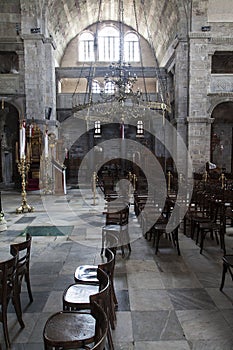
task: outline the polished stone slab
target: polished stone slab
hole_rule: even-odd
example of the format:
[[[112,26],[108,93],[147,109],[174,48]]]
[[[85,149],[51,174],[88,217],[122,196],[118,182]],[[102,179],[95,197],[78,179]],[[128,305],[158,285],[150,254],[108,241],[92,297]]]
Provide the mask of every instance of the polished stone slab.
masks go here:
[[[160,274],[159,271],[148,271],[147,273],[141,272],[128,273],[128,287],[131,289],[143,289],[147,288],[152,289],[163,289],[165,288]]]
[[[134,350],[191,350],[187,341],[177,340],[165,341],[161,341],[157,340],[159,341],[143,341],[135,342],[135,346]]]
[[[32,221],[37,217],[33,216],[35,217],[30,217],[24,216],[22,217],[14,223],[17,224],[26,224],[24,223],[28,224],[32,223]]]
[[[149,286],[145,286],[145,289],[129,289],[129,294],[130,300],[131,310],[149,311],[168,310],[172,310],[173,308],[168,292],[165,290],[149,289],[148,290]]]
[[[188,289],[182,288],[184,289],[180,289],[176,288],[178,289],[170,289],[168,290],[168,294],[170,297],[172,303],[175,310],[204,310],[202,309],[211,310],[216,309],[216,306],[211,298],[205,290],[196,288],[196,289]]]
[[[178,271],[176,272],[175,271],[171,272],[161,273],[161,277],[163,284],[167,289],[178,288],[201,288],[202,286],[195,274],[189,271],[182,272]]]
[[[233,342],[233,334],[232,330],[227,322],[221,313],[217,310],[180,310],[176,312],[177,316],[182,327],[187,340],[195,341],[200,340],[222,340],[220,339],[228,340]]]
[[[177,317],[174,310],[157,310],[156,312],[150,311],[132,311],[132,321],[134,338],[136,342],[141,341],[169,340],[183,340],[184,338],[183,331],[181,326],[178,321]]]

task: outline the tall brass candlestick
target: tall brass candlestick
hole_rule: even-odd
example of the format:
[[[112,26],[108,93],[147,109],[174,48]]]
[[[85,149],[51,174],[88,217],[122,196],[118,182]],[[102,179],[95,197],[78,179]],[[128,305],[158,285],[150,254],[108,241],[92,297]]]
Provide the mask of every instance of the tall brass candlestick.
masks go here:
[[[96,205],[96,189],[97,177],[97,173],[95,172],[94,171],[92,180],[93,192],[93,205]]]
[[[133,174],[133,184],[134,192],[136,189],[136,185],[137,179],[136,174]]]
[[[21,176],[22,182],[22,193],[21,191],[22,198],[22,202],[21,206],[16,209],[16,213],[22,213],[26,211],[31,212],[35,211],[34,210],[34,207],[29,205],[27,202],[26,185],[26,180],[28,172],[30,168],[30,160],[25,158],[25,156],[21,158],[20,159],[17,165],[18,165],[18,170]]]
[[[226,181],[225,174],[223,173],[221,173],[221,175],[219,179],[220,181],[221,179],[221,189],[224,189],[225,187],[225,179]]]
[[[203,175],[203,178],[204,182],[207,182],[208,178],[208,173],[206,170]]]

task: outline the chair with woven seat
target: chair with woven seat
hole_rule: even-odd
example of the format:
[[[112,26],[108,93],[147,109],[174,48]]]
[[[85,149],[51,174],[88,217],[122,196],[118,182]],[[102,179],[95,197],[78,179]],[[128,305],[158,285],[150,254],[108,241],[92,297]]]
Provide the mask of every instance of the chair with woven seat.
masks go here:
[[[22,318],[22,314],[20,304],[19,296],[17,293],[18,289],[15,290],[15,280],[16,266],[18,257],[17,255],[7,260],[0,263],[0,302],[1,308],[0,317],[0,321],[3,325],[3,329],[4,337],[7,349],[11,348],[10,347],[10,341],[7,323],[7,311],[8,305],[10,300],[12,300],[14,306],[18,321],[22,329],[25,327]]]
[[[44,347],[45,350],[80,349],[105,350],[106,339],[108,330],[108,322],[106,314],[101,306],[102,300],[104,298],[105,292],[103,291],[102,295],[98,294],[90,297],[90,312],[70,311],[61,311],[56,313],[49,317],[44,327],[43,333]]]
[[[233,270],[232,272],[233,266],[233,255],[229,254],[230,255],[224,255],[222,258],[223,265],[222,272],[222,276],[220,288],[220,291],[222,291],[224,286],[225,282],[226,273],[229,272],[232,280],[233,282]]]
[[[111,310],[111,301],[110,282],[109,278],[106,272],[99,268],[97,268],[97,273],[98,285],[91,284],[75,283],[68,286],[64,291],[62,299],[63,303],[63,311],[77,311],[90,309],[90,296],[101,292],[107,289],[104,301],[103,308],[107,316],[109,324],[111,324],[112,318],[111,320],[112,315]],[[107,337],[110,350],[114,350],[111,332],[110,327],[108,329]]]

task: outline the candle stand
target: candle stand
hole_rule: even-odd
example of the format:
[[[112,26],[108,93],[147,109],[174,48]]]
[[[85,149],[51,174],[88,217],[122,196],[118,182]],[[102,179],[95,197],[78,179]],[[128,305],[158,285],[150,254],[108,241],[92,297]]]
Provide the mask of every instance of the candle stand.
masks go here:
[[[16,213],[22,213],[26,211],[31,212],[35,211],[34,210],[34,207],[29,205],[27,202],[26,185],[26,180],[28,172],[30,168],[30,160],[25,158],[25,156],[21,158],[20,159],[17,164],[19,173],[21,175],[22,187],[22,193],[21,191],[22,198],[22,202],[21,206],[16,209]]]
[[[49,157],[45,157],[44,162],[45,168],[44,183],[45,187],[43,191],[44,194],[53,194],[52,188],[52,184],[51,177],[49,175],[49,165],[51,165],[51,161],[50,161]]]
[[[93,173],[92,182],[93,198],[93,204],[91,205],[96,205],[96,189],[97,179],[98,181],[97,173],[95,172]]]

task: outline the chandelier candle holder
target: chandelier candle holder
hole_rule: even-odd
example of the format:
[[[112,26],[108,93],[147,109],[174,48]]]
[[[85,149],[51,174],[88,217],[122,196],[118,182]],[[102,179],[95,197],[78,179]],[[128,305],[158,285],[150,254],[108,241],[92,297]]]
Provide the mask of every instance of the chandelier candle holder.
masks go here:
[[[30,142],[26,143],[26,123],[24,119],[20,124],[19,139],[19,159],[18,156],[18,144],[16,144],[16,161],[18,168],[19,173],[21,176],[21,184],[22,190],[21,194],[22,198],[22,202],[20,206],[16,209],[16,213],[30,212],[34,212],[34,207],[28,204],[27,201],[26,184],[28,172],[30,168],[31,156],[31,146]]]

